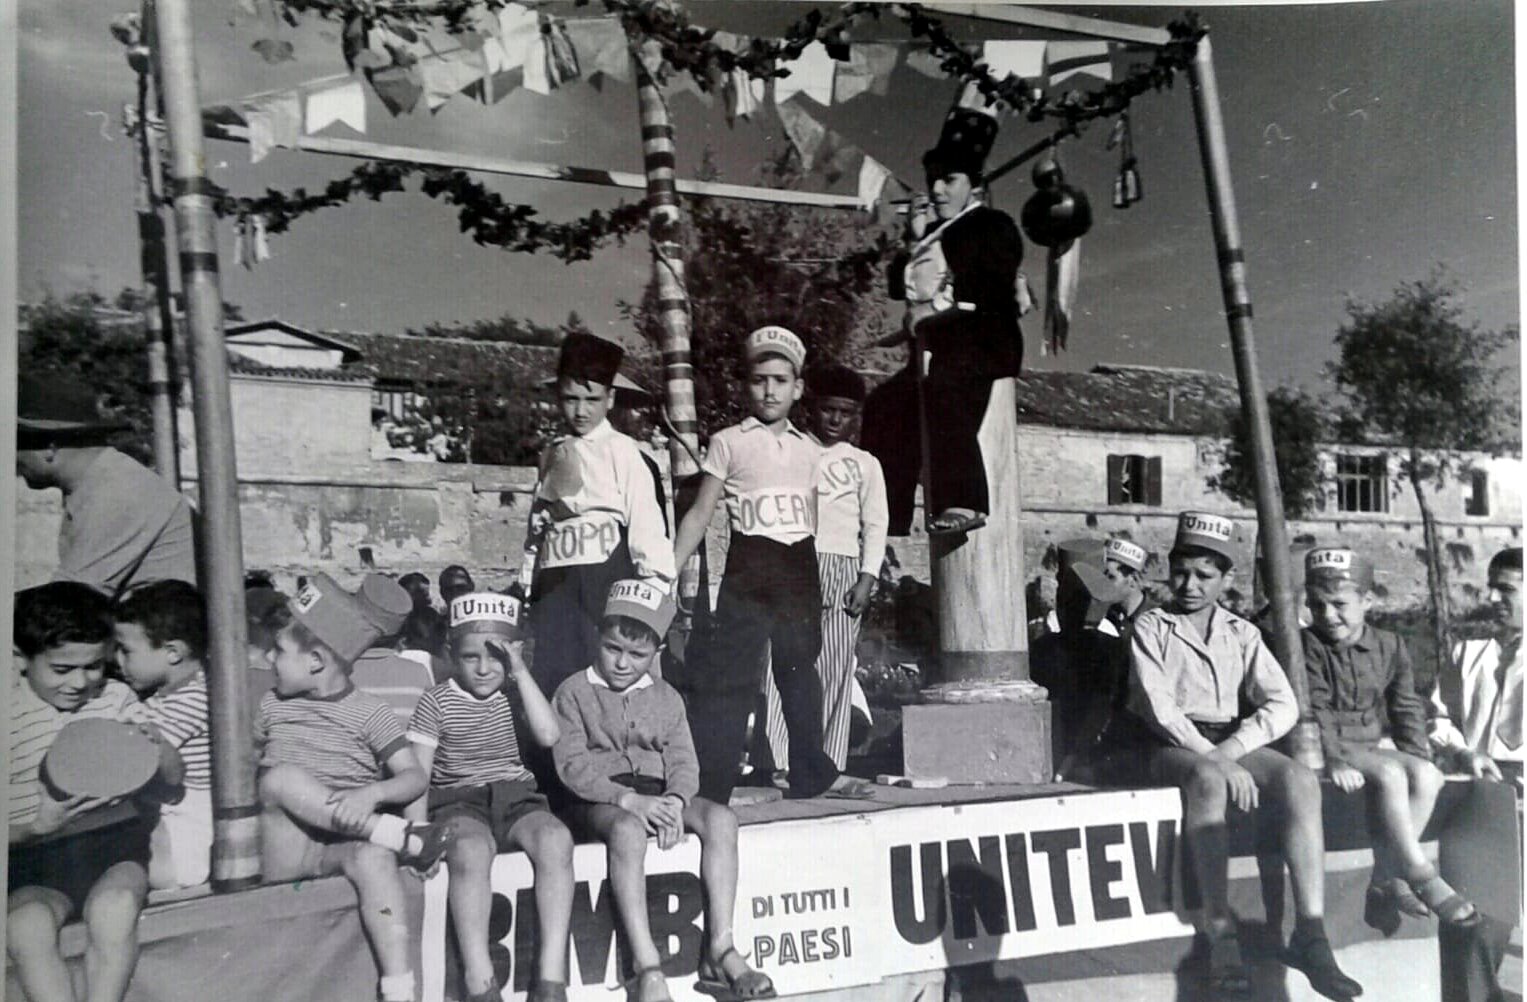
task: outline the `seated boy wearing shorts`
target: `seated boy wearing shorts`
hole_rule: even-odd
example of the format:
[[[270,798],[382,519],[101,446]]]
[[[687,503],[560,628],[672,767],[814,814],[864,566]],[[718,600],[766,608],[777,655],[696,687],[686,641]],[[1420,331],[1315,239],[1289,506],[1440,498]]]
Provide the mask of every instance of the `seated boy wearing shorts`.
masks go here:
[[[31,1002],[73,1002],[76,996],[59,944],[59,932],[68,920],[82,917],[87,935],[85,966],[88,996],[94,1000],[121,1000],[126,994],[137,959],[137,922],[146,897],[153,813],[141,814],[133,802],[62,795],[43,776],[42,762],[57,735],[71,721],[104,718],[145,725],[141,704],[125,684],[104,678],[113,634],[109,600],[85,584],[57,581],[19,592],[15,597],[13,642],[19,674],[9,687],[10,743],[7,949],[22,991]],[[158,781],[145,793],[173,794],[180,781],[181,763],[173,747],[162,743]]]
[[[447,828],[409,822],[380,808],[406,806],[426,792],[429,781],[415,757],[398,716],[386,703],[358,691],[350,682],[350,665],[381,635],[355,597],[321,573],[303,587],[284,613],[273,613],[270,622],[278,627],[272,658],[276,687],[261,700],[255,723],[256,744],[261,748],[259,780],[263,871],[267,881],[278,882],[343,873],[357,889],[361,921],[381,973],[380,992],[383,1002],[411,1002],[416,988],[411,963],[407,903],[397,866],[400,856],[422,870],[431,867],[446,851],[452,836]]]
[[[649,924],[644,864],[649,834],[656,836],[660,850],[678,845],[687,829],[697,833],[701,846],[701,874],[706,896],[706,946],[699,965],[697,990],[724,998],[755,999],[776,997],[768,976],[750,968],[734,947],[732,926],[738,868],[736,816],[729,808],[697,796],[699,770],[682,698],[671,686],[650,674],[676,610],[665,590],[635,578],[613,584],[603,612],[595,664],[563,681],[552,700],[562,733],[553,751],[559,777],[580,802],[568,809],[569,820],[607,844],[609,876],[618,914],[629,941],[636,972],[627,992],[632,1002],[662,1002],[670,997]]]
[[[1419,837],[1431,815],[1445,779],[1432,761],[1424,703],[1415,689],[1414,671],[1403,638],[1367,624],[1366,615],[1375,603],[1373,568],[1362,556],[1346,548],[1316,548],[1305,556],[1305,587],[1312,624],[1301,631],[1311,708],[1319,724],[1328,774],[1334,785],[1349,793],[1365,787],[1376,862],[1365,902],[1365,922],[1390,936],[1399,928],[1401,912],[1421,918],[1434,911],[1443,922],[1460,925],[1475,920],[1474,905],[1453,891],[1421,849]]]
[[[193,584],[163,579],[132,590],[113,608],[117,663],[125,680],[139,695],[148,721],[165,741],[177,749],[184,763],[184,796],[177,802],[163,805],[153,835],[148,877],[151,889],[195,886],[208,881],[213,838],[208,693],[204,664],[207,644],[206,619],[203,599]]]
[[[1138,722],[1133,732],[1151,781],[1179,786],[1183,797],[1185,847],[1201,892],[1211,978],[1222,993],[1245,994],[1251,990],[1247,970],[1242,960],[1236,920],[1228,905],[1228,832],[1225,819],[1230,806],[1255,815],[1258,825],[1276,824],[1282,851],[1291,873],[1296,912],[1296,926],[1282,960],[1305,974],[1313,988],[1327,998],[1345,1000],[1361,994],[1362,987],[1338,968],[1323,925],[1324,851],[1321,792],[1316,774],[1269,747],[1297,723],[1298,705],[1288,680],[1254,626],[1217,605],[1235,566],[1234,524],[1221,516],[1187,511],[1181,515],[1170,559],[1171,602],[1138,617],[1132,634],[1127,708]]]
[[[449,903],[463,962],[467,1002],[497,1002],[501,993],[489,951],[489,923],[492,901],[490,871],[495,855],[515,849],[526,851],[534,870],[539,939],[538,964],[527,1002],[566,1002],[567,952],[573,892],[572,839],[565,825],[553,815],[521,757],[511,701],[505,691],[511,677],[532,739],[549,749],[559,737],[556,717],[523,660],[519,600],[497,593],[471,593],[451,601],[448,648],[454,676],[423,693],[407,730],[424,772],[429,776],[428,820],[451,826],[455,838],[445,857],[450,870]],[[420,803],[410,809],[411,816],[426,807]]]

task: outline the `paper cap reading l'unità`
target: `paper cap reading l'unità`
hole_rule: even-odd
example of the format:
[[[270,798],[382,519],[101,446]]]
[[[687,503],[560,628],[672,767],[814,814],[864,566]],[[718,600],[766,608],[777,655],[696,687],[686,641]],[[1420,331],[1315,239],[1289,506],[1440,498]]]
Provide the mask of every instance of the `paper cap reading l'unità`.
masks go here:
[[[745,359],[750,363],[760,357],[771,354],[781,356],[791,363],[799,371],[805,365],[806,351],[804,344],[796,334],[781,326],[770,325],[755,330],[747,336],[744,346]]]
[[[307,582],[290,604],[292,616],[348,665],[385,634],[355,595],[345,590],[327,574],[319,573]]]
[[[648,626],[660,637],[664,637],[676,614],[676,607],[667,589],[661,585],[638,579],[625,579],[617,582],[611,587],[604,611],[604,617],[621,616],[631,618]]]
[[[1183,512],[1179,518],[1175,546],[1193,546],[1223,555],[1234,562],[1237,556],[1234,544],[1234,524],[1229,518],[1207,513]]]
[[[1349,581],[1364,590],[1371,590],[1375,581],[1371,563],[1351,549],[1326,547],[1310,550],[1305,559],[1306,586],[1330,585]]]
[[[519,637],[522,606],[519,600],[511,596],[493,592],[475,592],[457,597],[451,601],[449,608],[449,629],[454,634],[491,633],[513,639]]]
[[[1105,544],[1103,553],[1105,560],[1112,559],[1136,571],[1143,570],[1148,559],[1148,552],[1142,547],[1128,540],[1120,538],[1110,538]]]

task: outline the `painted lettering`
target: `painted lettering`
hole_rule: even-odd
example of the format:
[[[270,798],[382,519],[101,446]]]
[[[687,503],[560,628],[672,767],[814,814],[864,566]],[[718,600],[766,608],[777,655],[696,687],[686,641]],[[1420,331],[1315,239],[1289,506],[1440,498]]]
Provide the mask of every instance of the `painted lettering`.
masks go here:
[[[1012,833],[1006,836],[1006,849],[1008,860],[1010,889],[1014,920],[1014,931],[1021,932],[1035,930],[1037,925],[1029,866],[1029,856],[1026,836],[1021,833]]]
[[[1157,821],[1157,834],[1154,858],[1151,851],[1150,829],[1147,822],[1132,822],[1128,827],[1137,883],[1144,912],[1149,915],[1170,911],[1172,907],[1170,878],[1176,846],[1177,826],[1175,820]]]
[[[1008,931],[1007,900],[1002,873],[1001,843],[997,836],[983,836],[978,839],[978,851],[968,839],[947,842],[950,913],[955,938],[968,939],[978,936],[983,928],[988,935],[1002,935]]]
[[[1060,926],[1076,925],[1075,908],[1070,885],[1069,852],[1080,847],[1082,834],[1076,829],[1069,828],[1031,833],[1031,843],[1036,853],[1044,853],[1048,858],[1050,881],[1057,922]]]
[[[1107,856],[1109,846],[1122,845],[1124,841],[1124,829],[1122,824],[1087,826],[1086,837],[1089,882],[1095,920],[1100,921],[1128,918],[1131,913],[1128,897],[1114,897],[1111,886],[1122,880],[1122,863]]]
[[[818,961],[820,958],[817,951],[818,941],[818,934],[816,930],[804,930],[801,935],[801,953],[803,961],[810,963]]]
[[[899,934],[905,942],[919,945],[931,942],[939,937],[945,926],[945,887],[940,843],[932,842],[918,845],[919,868],[921,879],[920,901],[913,901],[912,845],[893,846],[890,855],[893,920]]]

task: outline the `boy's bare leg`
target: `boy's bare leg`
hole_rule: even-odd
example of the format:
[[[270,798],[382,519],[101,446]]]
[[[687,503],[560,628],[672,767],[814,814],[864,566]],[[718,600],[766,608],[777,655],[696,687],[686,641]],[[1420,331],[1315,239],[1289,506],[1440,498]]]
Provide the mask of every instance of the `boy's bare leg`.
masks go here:
[[[589,824],[598,838],[606,844],[609,875],[619,918],[628,938],[635,967],[639,970],[659,967],[662,962],[650,930],[644,866],[648,837],[642,822],[634,815],[614,805],[594,804],[587,807]]]
[[[358,895],[360,918],[383,978],[411,974],[411,960],[408,907],[399,872],[397,856],[389,850],[367,843],[353,842],[342,845],[341,870],[355,887]]]
[[[1417,815],[1421,810],[1420,825],[1424,826],[1434,804],[1440,785],[1440,773],[1426,761],[1379,749],[1348,751],[1348,761],[1363,774],[1368,790],[1368,805],[1376,842],[1382,842],[1383,854],[1391,858],[1385,860],[1384,875],[1414,878],[1422,874],[1431,866],[1420,848]],[[1412,771],[1401,758],[1407,758],[1437,774],[1438,782],[1431,786],[1423,770],[1416,769],[1416,787],[1412,788]]]
[[[59,932],[67,920],[70,909],[69,901],[60,892],[40,887],[30,886],[14,889],[7,903],[7,952],[28,1002],[76,1002],[70,975],[59,948]]]
[[[1164,781],[1178,786],[1183,796],[1183,833],[1185,848],[1190,856],[1202,899],[1204,921],[1209,932],[1214,933],[1225,931],[1232,919],[1228,903],[1228,833],[1226,827],[1226,812],[1230,803],[1225,773],[1212,758],[1186,749],[1166,748],[1156,751],[1157,765]]]
[[[568,980],[568,949],[574,885],[572,866],[573,844],[569,831],[552,813],[538,811],[522,818],[514,824],[509,833],[512,841],[525,851],[532,863],[539,925],[537,977],[565,984]],[[641,884],[645,892],[644,876]],[[647,915],[644,904],[642,914]]]
[[[369,836],[370,831],[341,831],[334,821],[334,805],[328,801],[335,792],[301,769],[287,765],[277,765],[266,770],[260,775],[259,788],[262,803],[267,807],[278,807],[294,818],[311,827],[335,833],[363,837]],[[368,828],[374,826],[374,816],[368,823]]]
[[[127,991],[138,957],[138,922],[147,893],[147,872],[140,863],[122,862],[109,868],[90,889],[83,907],[83,919],[88,933],[85,960],[88,1001],[93,1002],[121,1002]]]
[[[1289,868],[1297,918],[1314,919],[1323,917],[1324,889],[1324,849],[1322,799],[1318,777],[1313,772],[1270,748],[1259,748],[1238,760],[1252,775],[1259,789],[1262,809],[1271,809],[1279,825],[1280,842]]]
[[[462,958],[467,992],[473,994],[483,992],[495,983],[488,941],[488,934],[492,900],[489,871],[497,849],[488,827],[475,819],[459,816],[450,820],[456,832],[455,841],[447,851],[446,860],[451,876],[448,893],[450,912]]]
[[[738,871],[738,823],[736,815],[729,808],[697,796],[683,811],[684,826],[696,833],[701,843],[701,878],[705,895],[707,946],[707,961],[716,965],[731,979],[739,978],[750,970],[744,959],[735,951],[733,927]]]

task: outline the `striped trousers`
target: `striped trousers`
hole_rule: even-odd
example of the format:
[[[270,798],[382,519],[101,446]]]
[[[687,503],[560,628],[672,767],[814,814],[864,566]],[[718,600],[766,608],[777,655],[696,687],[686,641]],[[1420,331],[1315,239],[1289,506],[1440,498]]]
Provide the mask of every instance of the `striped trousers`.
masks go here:
[[[843,608],[844,597],[857,581],[860,569],[858,557],[839,554],[818,554],[818,570],[822,596],[822,647],[815,666],[822,685],[824,750],[840,771],[844,769],[847,757],[852,713],[851,698],[861,620],[846,613]],[[779,768],[789,761],[789,737],[772,671],[764,672],[764,693],[766,704],[766,734],[773,761]]]

